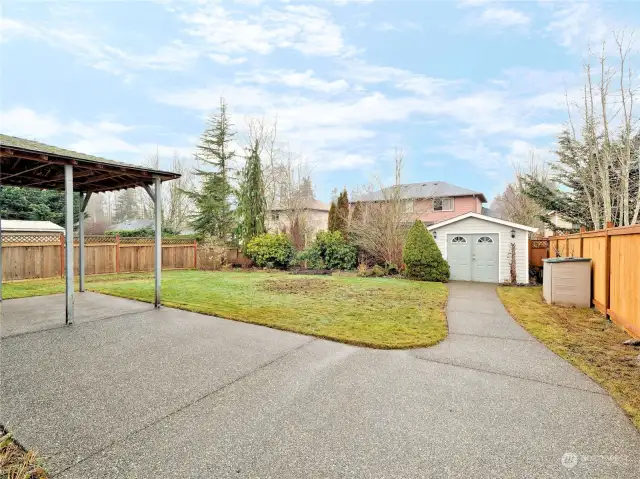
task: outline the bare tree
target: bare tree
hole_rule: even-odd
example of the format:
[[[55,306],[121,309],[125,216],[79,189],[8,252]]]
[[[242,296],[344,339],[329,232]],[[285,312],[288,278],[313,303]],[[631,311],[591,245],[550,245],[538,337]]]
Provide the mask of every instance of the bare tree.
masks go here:
[[[514,164],[515,175],[515,179],[512,183],[508,184],[503,193],[499,194],[493,201],[491,205],[491,210],[502,219],[525,225],[540,227],[544,226],[540,218],[545,212],[543,208],[530,196],[526,194],[526,177],[528,175],[543,183],[548,183],[548,170],[545,164],[537,160],[533,151],[531,152],[528,166],[526,168],[519,164]]]
[[[581,109],[582,124],[579,137],[576,133],[568,106],[572,135],[569,147],[574,157],[560,165],[560,174],[571,175],[578,181],[588,206],[593,226],[601,229],[608,221],[623,226],[637,223],[640,211],[639,162],[640,153],[637,142],[640,135],[638,118],[634,116],[634,103],[637,90],[633,85],[634,73],[628,64],[632,57],[633,32],[625,39],[627,31],[614,33],[619,65],[618,71],[611,65],[606,54],[606,42],[603,42],[601,51],[597,54],[591,53],[584,65],[585,79]],[[598,66],[595,72],[590,62],[595,60]],[[616,79],[618,87],[612,88]]]
[[[416,214],[408,208],[406,199],[402,197],[401,178],[403,166],[403,154],[401,150],[395,150],[395,181],[393,185],[385,187],[379,179],[377,180],[381,196],[379,200],[363,202],[361,215],[352,215],[349,224],[349,237],[356,245],[377,263],[382,263],[400,265],[402,261],[402,252],[407,233]],[[365,190],[372,191],[376,187],[369,185]]]

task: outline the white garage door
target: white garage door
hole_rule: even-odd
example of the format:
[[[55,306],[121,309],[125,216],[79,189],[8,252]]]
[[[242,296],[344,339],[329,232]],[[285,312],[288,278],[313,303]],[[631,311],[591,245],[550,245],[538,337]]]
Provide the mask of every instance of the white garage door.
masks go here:
[[[448,234],[447,239],[447,260],[450,266],[451,274],[451,280],[473,281],[497,283],[499,268],[498,234]]]

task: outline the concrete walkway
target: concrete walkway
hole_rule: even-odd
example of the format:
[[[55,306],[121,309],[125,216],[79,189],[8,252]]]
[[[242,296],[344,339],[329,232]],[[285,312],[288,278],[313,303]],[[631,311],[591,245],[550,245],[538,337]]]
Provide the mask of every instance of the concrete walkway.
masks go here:
[[[604,391],[528,335],[504,312],[492,285],[452,283],[448,311],[451,337],[433,348],[404,351],[376,351],[171,309],[134,311],[109,318],[43,331],[22,333],[2,339],[0,351],[2,382],[0,418],[27,447],[36,447],[46,455],[56,478],[168,477],[265,478],[329,477],[333,478],[486,477],[638,477],[640,461],[640,434]],[[32,308],[50,308],[54,297],[30,299]],[[5,312],[20,310],[18,300],[4,302]],[[116,312],[126,305],[116,298],[108,298]]]

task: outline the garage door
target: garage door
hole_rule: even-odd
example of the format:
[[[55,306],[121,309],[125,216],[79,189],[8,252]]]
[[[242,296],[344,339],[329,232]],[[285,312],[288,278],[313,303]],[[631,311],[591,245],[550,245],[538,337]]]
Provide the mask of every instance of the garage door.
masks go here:
[[[450,267],[452,280],[487,282],[498,283],[498,277],[499,259],[498,234],[448,234],[447,239],[447,257]]]

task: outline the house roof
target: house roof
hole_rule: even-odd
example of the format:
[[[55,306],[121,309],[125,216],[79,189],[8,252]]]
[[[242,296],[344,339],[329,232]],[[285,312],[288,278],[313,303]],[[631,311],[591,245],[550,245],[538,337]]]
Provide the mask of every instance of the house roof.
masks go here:
[[[49,221],[38,221],[16,220],[3,220],[1,222],[1,230],[4,232],[44,232],[48,233],[53,232],[64,232],[64,228]]]
[[[153,184],[153,177],[158,177],[163,181],[179,178],[180,174],[115,161],[69,150],[26,139],[0,134],[0,180],[3,185],[34,187],[41,189],[54,189],[63,190],[65,182],[64,165],[73,165],[73,186],[75,191],[92,192],[109,191]]]
[[[401,198],[406,199],[417,199],[424,198],[445,197],[478,196],[482,202],[487,202],[486,198],[483,193],[464,188],[441,181],[423,182],[399,185]],[[392,190],[393,186],[383,189],[355,197],[350,201],[372,202],[385,200],[385,193]]]
[[[144,228],[149,228],[154,229],[155,225],[154,220],[148,219],[137,219],[135,220],[130,220],[124,221],[120,223],[112,225],[106,228],[106,231],[129,231],[136,230]]]
[[[325,211],[329,211],[330,205],[321,201],[314,199],[307,200],[302,206],[302,209],[310,210]],[[268,210],[271,211],[285,211],[291,209],[277,203]]]
[[[538,232],[537,228],[519,224],[480,214],[472,212],[469,212],[441,222],[433,224],[427,227],[429,231],[469,218],[475,218],[489,222],[499,224],[521,230],[532,232]]]

